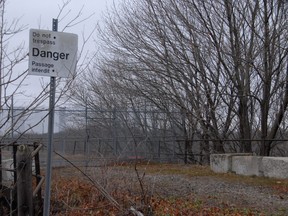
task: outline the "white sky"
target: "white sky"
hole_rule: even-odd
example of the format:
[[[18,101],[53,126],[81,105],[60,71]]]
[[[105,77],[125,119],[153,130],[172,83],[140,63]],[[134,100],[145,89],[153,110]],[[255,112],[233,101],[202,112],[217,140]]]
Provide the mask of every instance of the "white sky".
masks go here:
[[[59,10],[65,0],[6,0],[6,18],[8,22],[14,19],[21,18],[19,25],[24,25],[28,27],[25,30],[16,36],[9,44],[10,47],[17,47],[19,44],[24,42],[28,53],[29,41],[29,29],[39,29],[52,30],[52,19],[57,17]],[[62,14],[65,14],[70,10],[70,12],[64,20],[59,20],[58,31],[62,31],[65,24],[75,17],[75,16],[83,6],[82,15],[82,19],[93,15],[93,16],[84,22],[79,24],[73,28],[65,29],[65,32],[78,34],[79,41],[78,42],[78,47],[81,47],[82,43],[81,39],[83,31],[87,36],[97,23],[97,22],[101,21],[101,18],[108,8],[112,6],[114,1],[119,2],[121,0],[71,0]],[[24,89],[27,95],[37,95],[37,91],[40,91],[40,80],[49,81],[49,77],[30,76],[26,80]],[[16,98],[16,106],[20,106],[24,105],[28,98],[22,98]],[[88,47],[93,50],[95,43],[91,41],[91,43]],[[18,70],[23,70],[23,67],[28,68],[28,62]]]
[[[57,17],[59,11],[59,7],[63,6],[63,2],[67,2],[67,0],[6,0],[7,4],[6,8],[6,12],[9,18],[9,19],[21,17],[21,24],[28,25],[28,29],[31,28],[39,28],[43,29],[52,30],[51,27],[52,19]],[[63,13],[64,15],[68,10],[72,10],[64,21],[59,21],[59,31],[63,30],[63,25],[77,14],[83,6],[83,18],[88,16],[94,14],[92,18],[85,22],[80,24],[77,27],[78,30],[82,30],[85,27],[89,28],[101,19],[102,13],[105,13],[106,9],[112,6],[114,0],[74,0],[70,0],[70,2]],[[116,0],[115,1],[119,2],[122,0]],[[73,30],[75,31],[75,29],[70,29]]]
[[[59,7],[63,6],[63,2],[67,2],[67,0],[6,0],[7,3],[6,8],[6,12],[9,18],[9,19],[21,17],[21,24],[28,25],[28,29],[31,28],[39,28],[44,29],[51,30],[52,20],[54,18],[56,18],[59,12]],[[63,13],[64,14],[69,10],[71,10],[70,14],[65,19],[63,24],[69,20],[69,18],[73,18],[79,11],[83,6],[83,18],[88,16],[94,14],[92,18],[84,23],[81,23],[78,27],[79,30],[85,26],[90,27],[100,20],[102,13],[105,13],[106,9],[113,5],[113,0],[70,0],[70,2]],[[59,32],[61,29],[61,21],[59,24]]]

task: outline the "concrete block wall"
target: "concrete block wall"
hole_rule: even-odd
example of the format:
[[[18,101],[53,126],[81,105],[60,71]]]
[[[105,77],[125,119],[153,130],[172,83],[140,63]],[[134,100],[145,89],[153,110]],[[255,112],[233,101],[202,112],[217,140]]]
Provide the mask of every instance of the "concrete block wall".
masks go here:
[[[240,175],[253,176],[263,176],[273,178],[277,178],[284,179],[288,178],[288,157],[266,157],[252,156],[252,154],[212,154],[210,157],[210,166],[213,171],[218,173],[222,173],[233,172]]]
[[[13,170],[14,168],[14,166],[13,159],[4,159],[6,160],[2,160],[2,163],[0,168],[2,168],[2,179],[4,182],[13,181],[14,179],[14,173],[10,171],[7,170]],[[32,169],[34,172],[35,168],[35,162],[33,159],[32,164]]]
[[[262,167],[264,175],[264,176],[268,177],[281,178],[279,179],[288,178],[288,157],[263,157],[262,162]]]
[[[10,171],[6,171],[5,169],[13,170],[14,169],[13,160],[14,159],[5,159],[7,160],[2,160],[2,168],[5,168],[2,171],[2,180],[5,181],[10,181],[14,180],[14,173]]]
[[[252,156],[252,153],[232,153],[230,154],[212,154],[210,157],[210,163],[211,169],[215,172],[219,173],[223,173],[232,172],[232,158],[236,156]]]
[[[263,176],[261,161],[262,161],[262,157],[250,156],[233,156],[232,159],[232,172],[233,172],[240,175],[253,176]]]

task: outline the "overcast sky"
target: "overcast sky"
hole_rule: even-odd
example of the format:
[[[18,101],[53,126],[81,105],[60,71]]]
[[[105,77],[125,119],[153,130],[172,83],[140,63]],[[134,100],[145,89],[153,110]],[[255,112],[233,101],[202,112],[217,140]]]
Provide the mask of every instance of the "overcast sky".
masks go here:
[[[57,17],[59,13],[59,7],[61,7],[66,0],[7,0],[6,11],[6,18],[8,22],[20,17],[19,24],[27,27],[22,33],[17,35],[9,44],[10,47],[17,47],[21,42],[25,42],[25,48],[26,46],[28,51],[29,44],[29,29],[39,29],[52,30],[52,19]],[[82,15],[82,19],[93,15],[89,19],[73,28],[65,29],[65,32],[75,33],[79,35],[79,48],[81,45],[81,35],[84,31],[87,35],[101,19],[103,15],[107,10],[107,9],[113,5],[114,0],[75,0],[71,0],[63,14],[66,14],[70,9],[70,12],[64,20],[59,20],[58,30],[62,31],[65,24],[73,18],[83,6]],[[40,91],[40,79],[49,81],[49,77],[41,77],[35,76],[33,77],[28,77],[24,88],[27,95],[37,95],[37,91]],[[17,106],[26,104],[27,98],[19,97],[16,101]],[[28,67],[28,63],[22,67],[18,70],[23,70],[23,67]],[[118,4],[121,0],[115,0]],[[30,89],[32,93],[29,93]],[[89,47],[91,48],[92,43]]]
[[[6,11],[9,17],[14,18],[21,17],[21,23],[26,25],[27,24],[29,28],[35,28],[50,29],[51,27],[52,18],[56,18],[59,12],[59,7],[63,6],[63,2],[67,2],[67,0],[20,0],[7,0]],[[89,25],[95,21],[100,19],[102,13],[106,11],[107,7],[109,7],[113,4],[113,0],[71,0],[65,12],[67,12],[67,9],[71,9],[70,15],[68,17],[72,18],[83,6],[83,17],[94,14],[93,19],[91,19],[87,22],[81,25]]]

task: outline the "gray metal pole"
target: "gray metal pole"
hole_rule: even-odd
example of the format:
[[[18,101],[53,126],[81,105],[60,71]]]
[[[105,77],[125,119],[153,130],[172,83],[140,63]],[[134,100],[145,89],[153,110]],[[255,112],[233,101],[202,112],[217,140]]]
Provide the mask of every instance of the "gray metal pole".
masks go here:
[[[14,142],[14,95],[12,95],[11,98],[11,134],[12,142]]]
[[[51,184],[51,178],[52,166],[51,162],[53,149],[53,141],[54,125],[54,121],[55,91],[56,88],[55,83],[55,77],[51,77],[50,80],[50,96],[49,105],[48,134],[48,140],[47,157],[45,183],[45,188],[44,209],[44,216],[49,216],[50,208],[50,204]],[[57,19],[53,19],[52,28],[53,31],[58,31],[58,21]]]

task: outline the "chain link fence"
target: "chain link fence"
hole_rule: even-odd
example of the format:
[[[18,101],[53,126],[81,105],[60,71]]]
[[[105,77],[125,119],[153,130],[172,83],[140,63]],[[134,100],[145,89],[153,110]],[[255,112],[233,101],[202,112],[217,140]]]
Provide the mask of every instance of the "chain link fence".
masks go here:
[[[215,142],[213,140],[205,139],[198,133],[187,134],[185,127],[186,122],[181,113],[177,112],[167,114],[156,110],[123,110],[119,109],[105,110],[104,109],[92,110],[86,108],[82,109],[68,109],[64,107],[59,107],[55,109],[54,134],[53,149],[57,152],[62,155],[75,157],[81,155],[85,160],[85,164],[88,164],[95,159],[126,161],[127,160],[147,160],[163,162],[180,162],[205,164],[209,163],[209,157],[215,147]],[[37,142],[42,143],[47,147],[48,109],[40,109],[27,112],[24,108],[18,107],[12,111],[7,109],[1,112],[1,120],[3,125],[4,120],[10,115],[5,125],[1,130],[1,144],[16,142],[22,144]],[[285,139],[276,141],[271,155],[282,156],[288,156],[286,141]],[[240,140],[224,140],[220,145],[224,145],[227,152],[235,152],[239,151],[239,144]],[[252,143],[256,153],[262,140],[254,140]],[[45,147],[43,152],[45,156]]]

